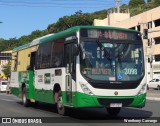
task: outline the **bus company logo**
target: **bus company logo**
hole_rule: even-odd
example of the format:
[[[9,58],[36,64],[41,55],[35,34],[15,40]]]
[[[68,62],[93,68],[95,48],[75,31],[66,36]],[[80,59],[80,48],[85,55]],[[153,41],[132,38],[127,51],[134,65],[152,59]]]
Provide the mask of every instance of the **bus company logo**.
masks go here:
[[[42,123],[42,119],[38,118],[0,118],[2,119],[0,123]]]
[[[115,90],[114,95],[118,95],[118,92],[116,91]]]
[[[11,118],[2,118],[2,123],[11,123]]]

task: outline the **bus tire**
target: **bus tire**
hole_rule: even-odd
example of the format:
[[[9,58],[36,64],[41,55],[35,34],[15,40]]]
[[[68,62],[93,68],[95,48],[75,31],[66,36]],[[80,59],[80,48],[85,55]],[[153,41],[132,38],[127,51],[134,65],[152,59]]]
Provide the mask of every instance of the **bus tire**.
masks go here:
[[[24,87],[22,91],[22,100],[23,106],[28,107],[30,103],[29,99],[28,101],[26,94],[27,96],[26,91],[26,87]]]
[[[160,90],[160,85],[159,86],[158,84],[157,89]]]
[[[107,107],[106,109],[110,116],[117,116],[119,113],[121,109],[120,107],[116,108]]]
[[[58,98],[56,106],[57,104],[57,110],[58,114],[63,115],[63,116],[67,115],[67,108],[63,105],[62,98],[62,94],[60,90],[58,93]]]

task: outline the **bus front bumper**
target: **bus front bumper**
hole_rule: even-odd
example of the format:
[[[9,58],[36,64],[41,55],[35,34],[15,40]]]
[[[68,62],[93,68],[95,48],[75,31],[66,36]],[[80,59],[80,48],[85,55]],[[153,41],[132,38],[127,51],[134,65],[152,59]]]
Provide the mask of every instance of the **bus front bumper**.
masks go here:
[[[145,106],[146,100],[146,94],[133,96],[96,96],[88,95],[78,92],[77,91],[74,95],[73,100],[73,106],[76,107],[110,107],[110,104],[115,103],[122,104],[122,107],[136,107],[141,108]]]

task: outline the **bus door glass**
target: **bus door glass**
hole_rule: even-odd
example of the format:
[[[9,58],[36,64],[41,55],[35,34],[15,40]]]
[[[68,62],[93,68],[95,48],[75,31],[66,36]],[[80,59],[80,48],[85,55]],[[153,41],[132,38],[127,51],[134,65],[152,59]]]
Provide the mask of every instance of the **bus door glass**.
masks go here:
[[[73,60],[73,55],[72,51],[74,50],[72,50],[73,44],[71,43],[67,44],[65,44],[64,49],[65,62],[66,72],[66,78],[65,76],[66,80],[65,82],[66,86],[65,85],[66,89],[66,96],[67,94],[66,98],[66,102],[69,104],[73,103],[72,102],[72,76],[73,68],[72,70]]]
[[[35,68],[35,62],[36,52],[32,52],[30,58],[30,70],[34,70]]]

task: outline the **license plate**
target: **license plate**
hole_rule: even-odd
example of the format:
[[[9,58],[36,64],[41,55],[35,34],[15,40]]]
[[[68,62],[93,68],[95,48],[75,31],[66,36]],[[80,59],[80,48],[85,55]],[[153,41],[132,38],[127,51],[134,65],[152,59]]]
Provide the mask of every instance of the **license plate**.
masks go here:
[[[112,103],[111,102],[110,107],[122,107],[122,103]]]

